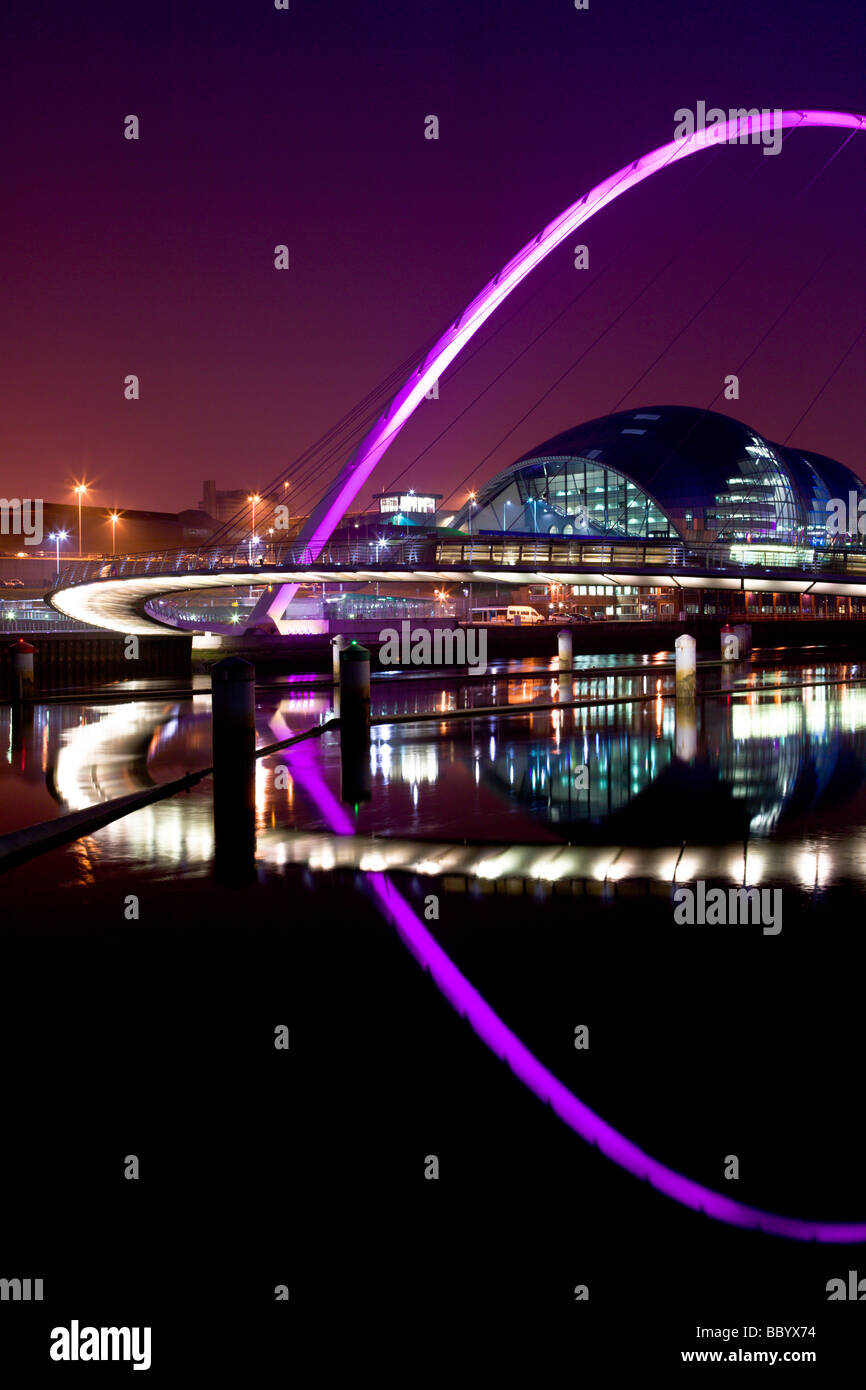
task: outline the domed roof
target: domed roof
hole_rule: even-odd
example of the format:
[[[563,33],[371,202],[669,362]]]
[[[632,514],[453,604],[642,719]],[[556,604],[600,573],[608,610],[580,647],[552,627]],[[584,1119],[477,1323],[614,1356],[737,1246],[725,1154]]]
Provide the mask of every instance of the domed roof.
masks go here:
[[[721,413],[682,406],[650,406],[593,419],[547,440],[522,457],[512,468],[521,470],[536,460],[564,457],[587,457],[625,474],[654,497],[664,509],[708,505],[725,490],[733,468],[741,461],[756,458],[755,450],[768,449],[784,467],[796,492],[807,501],[815,489],[808,470],[817,474],[831,496],[847,497],[849,489],[860,490],[864,485],[845,465],[824,456],[771,443],[745,424]]]
[[[652,500],[675,528],[690,527],[692,513],[706,512],[706,535],[714,531],[730,534],[757,532],[791,542],[820,534],[826,524],[826,501],[832,497],[847,500],[850,490],[866,498],[866,486],[848,467],[826,456],[772,443],[747,425],[727,415],[689,406],[648,406],[605,416],[577,425],[539,444],[480,488],[473,511],[481,531],[492,515],[482,510],[517,479],[526,490],[534,479],[548,479],[551,464],[565,460],[584,460],[625,477]],[[455,524],[465,525],[468,513],[466,506],[455,516]],[[726,523],[719,519],[725,510],[742,520]],[[533,521],[546,527],[548,516]],[[538,491],[547,497],[546,482]]]

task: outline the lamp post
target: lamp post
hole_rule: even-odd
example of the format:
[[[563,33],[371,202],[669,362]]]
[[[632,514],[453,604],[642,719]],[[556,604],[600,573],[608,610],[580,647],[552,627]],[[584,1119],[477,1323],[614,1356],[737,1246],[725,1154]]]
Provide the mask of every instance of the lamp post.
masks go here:
[[[384,551],[387,548],[388,542],[387,538],[379,537],[376,542],[376,562],[378,566],[380,558],[380,549]],[[379,597],[379,581],[377,576],[376,583],[376,596]]]
[[[109,513],[109,517],[112,527],[112,556],[116,555],[116,526],[120,517],[116,510]]]
[[[247,499],[252,505],[252,525],[250,539],[248,543],[248,562],[252,564],[252,543],[255,537],[255,528],[256,505],[261,499],[259,494],[250,494]]]
[[[65,542],[68,538],[68,533],[65,531],[57,531],[49,535],[49,539],[55,542],[57,576],[59,581],[60,572],[59,567],[59,546],[61,541]]]
[[[74,491],[76,492],[78,501],[78,530],[79,558],[83,558],[82,521],[82,495],[88,491],[86,484],[81,483],[76,485]]]
[[[471,527],[472,523],[472,511],[475,504],[476,496],[476,492],[470,491],[469,496],[469,511],[468,516],[469,524],[468,528],[470,540],[470,565],[473,561],[473,552],[471,539],[472,535]],[[469,613],[471,619],[472,605],[472,591],[473,587],[470,579],[469,588]]]

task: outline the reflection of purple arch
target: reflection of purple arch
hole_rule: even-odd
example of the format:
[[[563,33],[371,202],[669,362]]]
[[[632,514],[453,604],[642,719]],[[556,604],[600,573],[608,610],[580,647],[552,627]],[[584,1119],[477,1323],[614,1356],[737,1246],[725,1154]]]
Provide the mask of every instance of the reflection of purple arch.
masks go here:
[[[589,191],[546,227],[505,266],[446,331],[392,401],[386,412],[365,436],[334,483],[314,509],[298,538],[314,560],[319,554],[371,473],[433,384],[496,309],[533,269],[592,215],[653,174],[699,151],[759,134],[765,130],[803,126],[857,130],[866,129],[866,117],[842,112],[791,110],[729,121],[695,131],[691,136],[664,145],[629,164]],[[279,623],[298,585],[282,585],[273,598],[266,592],[258,607]]]
[[[837,1243],[866,1242],[866,1223],[815,1222],[762,1211],[725,1196],[678,1173],[647,1154],[601,1118],[550,1072],[508,1027],[460,971],[384,873],[370,872],[367,880],[406,948],[429,974],[439,990],[456,1011],[467,1020],[481,1039],[542,1102],[549,1105],[567,1126],[619,1166],[681,1204],[730,1225],[797,1240]],[[316,765],[314,750],[308,744],[285,751],[293,775],[306,791],[336,834],[353,835],[353,820],[330,791]]]

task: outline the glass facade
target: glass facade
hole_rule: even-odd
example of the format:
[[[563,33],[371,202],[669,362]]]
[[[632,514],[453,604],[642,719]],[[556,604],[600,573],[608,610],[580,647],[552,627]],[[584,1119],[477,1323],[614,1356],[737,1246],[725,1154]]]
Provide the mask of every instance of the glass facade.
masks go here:
[[[788,544],[802,544],[806,536],[807,515],[785,469],[771,448],[754,435],[737,464],[739,473],[728,477],[725,491],[717,494],[714,507],[708,508],[705,514],[705,530],[713,533],[717,542],[735,541],[773,540]]]
[[[617,471],[588,458],[550,458],[533,461],[529,467],[515,469],[503,486],[473,511],[472,526],[478,532],[489,530],[551,535],[600,535],[614,537],[667,537],[674,534],[666,517],[653,499],[633,482]]]

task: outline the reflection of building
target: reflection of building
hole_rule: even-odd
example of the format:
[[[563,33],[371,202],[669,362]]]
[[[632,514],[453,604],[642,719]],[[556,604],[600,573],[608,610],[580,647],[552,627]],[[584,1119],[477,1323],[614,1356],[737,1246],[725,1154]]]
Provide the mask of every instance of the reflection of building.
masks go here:
[[[810,558],[813,548],[828,546],[827,503],[830,498],[866,497],[865,485],[844,465],[822,456],[770,443],[745,425],[726,416],[688,407],[664,406],[619,413],[582,424],[542,444],[490,480],[472,505],[471,526],[474,535],[493,532],[671,540],[728,546],[733,561],[769,563],[778,546],[793,558]],[[466,530],[470,524],[469,502],[453,517],[453,524]]]
[[[548,742],[501,741],[496,756],[482,766],[482,775],[549,822],[602,822],[626,806],[670,765],[673,757],[673,710],[668,702],[666,709],[669,727],[665,738],[637,729],[602,730],[600,737],[594,730],[595,710],[586,717],[586,734],[563,739],[552,749]],[[577,775],[588,768],[586,779]]]
[[[796,814],[816,809],[826,797],[850,795],[861,788],[865,758],[864,735],[866,728],[866,692],[842,687],[836,699],[824,687],[803,690],[801,699],[736,704],[729,710],[708,703],[704,711],[708,740],[717,747],[716,759],[720,777],[731,787],[732,795],[748,806],[753,834],[768,834],[787,813]],[[817,667],[816,676],[830,673]]]
[[[668,698],[649,727],[644,705],[616,710],[604,705],[574,711],[582,726],[579,732],[556,739],[522,734],[500,739],[480,761],[480,777],[548,823],[580,825],[580,836],[588,842],[592,826],[601,831],[616,821],[618,838],[638,829],[640,838],[671,835],[675,816],[693,817],[696,808],[682,806],[684,783],[676,775],[676,710]],[[698,719],[697,764],[703,771],[705,792],[714,781],[740,812],[750,835],[769,836],[780,823],[856,794],[862,786],[866,757],[866,692],[842,687],[839,695],[808,688],[779,702],[769,698],[731,704],[704,701]],[[591,693],[594,682],[574,680],[576,695]],[[645,808],[627,824],[622,815],[636,804]],[[653,788],[668,799],[646,800]],[[588,777],[578,781],[575,773],[584,764]],[[635,678],[634,689],[645,688],[646,678]],[[762,695],[772,697],[772,687],[763,687]],[[633,683],[622,681],[624,694]],[[716,814],[725,811],[720,800]]]

